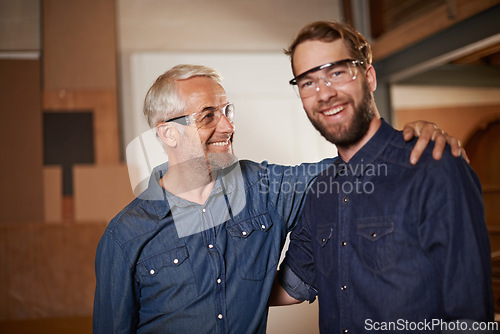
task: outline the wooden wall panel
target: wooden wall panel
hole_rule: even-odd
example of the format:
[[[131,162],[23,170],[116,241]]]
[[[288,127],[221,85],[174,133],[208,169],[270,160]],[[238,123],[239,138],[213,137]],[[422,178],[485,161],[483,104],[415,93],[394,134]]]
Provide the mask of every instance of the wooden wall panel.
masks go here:
[[[44,111],[56,110],[61,111],[68,111],[82,109],[94,111],[94,124],[96,164],[111,163],[119,163],[120,156],[117,102],[117,70],[115,0],[46,0],[42,2],[43,20],[43,46],[44,50],[43,65],[44,74],[43,79],[43,107]]]
[[[436,123],[438,126],[454,136],[464,143],[472,134],[479,125],[495,117],[500,114],[500,105],[496,104],[490,105],[480,105],[460,106],[446,107],[424,108],[400,109],[394,111],[394,126],[399,129],[403,128],[404,124],[416,120],[424,120]]]
[[[115,0],[45,0],[42,2],[43,10],[44,85],[46,90],[62,89],[116,89],[116,38]]]
[[[45,221],[50,223],[62,221],[62,215],[63,211],[62,206],[62,166],[46,166],[44,169],[44,207],[45,211],[44,218]]]
[[[40,86],[40,60],[14,60],[0,59],[0,198],[0,222],[7,221],[38,221],[44,218],[43,208],[42,137],[41,99]]]
[[[126,165],[110,165],[92,166],[78,165],[74,167],[73,174],[75,213],[75,221],[103,221],[108,222],[126,206],[134,197],[129,178],[128,170]]]
[[[0,319],[4,319],[7,318],[8,312],[7,298],[8,294],[7,284],[9,275],[8,266],[8,260],[7,239],[6,230],[0,227],[0,300],[2,301],[0,304]]]
[[[12,224],[0,226],[0,239],[3,248],[0,252],[0,296],[2,300],[0,310],[0,320],[52,318],[91,316],[95,285],[94,262],[96,248],[107,224],[90,223],[68,224],[27,223],[25,224]]]

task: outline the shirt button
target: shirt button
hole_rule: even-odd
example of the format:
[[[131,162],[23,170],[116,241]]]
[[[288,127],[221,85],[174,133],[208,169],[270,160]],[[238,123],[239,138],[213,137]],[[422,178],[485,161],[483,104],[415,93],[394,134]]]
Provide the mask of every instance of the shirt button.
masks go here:
[[[246,236],[247,234],[246,230],[245,232],[244,230],[242,233],[243,236]]]
[[[209,244],[208,247],[209,248],[211,249],[215,247],[214,246],[213,244]]]
[[[371,235],[372,238],[376,238],[377,236],[377,235],[374,231]]]
[[[222,319],[223,317],[222,313],[221,315],[220,313],[218,316],[218,319]]]
[[[261,227],[263,230],[267,228],[266,227],[265,225],[261,225]]]
[[[220,284],[222,282],[220,278],[218,280],[217,278],[217,283]]]
[[[173,260],[174,265],[175,264],[178,264],[179,260],[177,258]]]
[[[346,246],[347,244],[347,242],[343,241],[341,242],[341,246]]]
[[[203,207],[202,212],[205,213],[206,211],[205,207],[204,209]]]
[[[347,289],[347,287],[348,286],[345,285],[341,286],[341,290],[343,290],[343,291]]]
[[[153,269],[151,269],[150,272],[151,275],[154,275],[155,274],[155,270]]]
[[[345,203],[348,203],[349,202],[349,198],[347,197],[345,197],[341,200]]]
[[[343,333],[345,334],[349,333],[349,330],[347,329],[343,329]]]

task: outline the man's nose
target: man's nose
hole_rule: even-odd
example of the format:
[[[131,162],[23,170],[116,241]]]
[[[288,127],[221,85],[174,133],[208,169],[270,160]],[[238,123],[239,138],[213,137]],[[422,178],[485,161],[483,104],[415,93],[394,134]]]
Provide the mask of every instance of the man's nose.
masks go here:
[[[232,122],[223,114],[222,114],[217,125],[217,130],[221,132],[227,133],[231,133],[234,132],[235,127],[233,122]]]
[[[318,99],[323,100],[327,100],[332,96],[338,95],[337,94],[337,92],[335,88],[327,79],[323,78],[319,78],[317,82],[316,90],[317,92]]]

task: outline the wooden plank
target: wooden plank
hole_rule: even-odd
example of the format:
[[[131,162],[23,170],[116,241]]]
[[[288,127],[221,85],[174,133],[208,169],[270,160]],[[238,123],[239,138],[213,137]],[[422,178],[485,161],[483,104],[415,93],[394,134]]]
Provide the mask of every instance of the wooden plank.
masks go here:
[[[45,221],[49,223],[58,222],[62,222],[62,211],[63,213],[62,204],[62,166],[45,166],[43,171],[44,177],[44,215]]]
[[[43,177],[42,124],[40,82],[40,63],[39,59],[33,60],[0,59],[0,143],[0,204],[0,222],[15,221],[38,221],[43,219]]]
[[[43,85],[44,89],[55,90],[64,88],[79,89],[116,89],[117,84],[116,77],[117,66],[116,61],[116,35],[115,0],[43,0],[42,4],[43,14],[43,66],[44,70]]]
[[[0,333],[5,334],[57,334],[61,333],[82,334],[88,334],[92,332],[92,317],[80,317],[76,318],[62,318],[40,319],[18,320],[10,320],[0,321]]]
[[[39,221],[38,223],[10,224],[0,226],[0,244],[2,248],[0,252],[0,263],[3,274],[0,280],[0,296],[2,300],[0,310],[0,321],[11,320],[40,319],[79,317],[88,317],[92,315],[93,296],[95,287],[94,262],[97,245],[107,225],[99,222],[82,222],[78,224],[47,224]]]
[[[426,14],[426,15],[416,18],[397,28],[387,32],[376,39],[372,46],[373,57],[374,61],[379,61],[413,44],[468,18],[500,3],[500,0],[484,0],[480,1],[460,0],[455,0],[455,11],[456,15],[450,16],[448,6],[444,4]]]
[[[73,170],[74,184],[75,221],[103,221],[108,222],[126,206],[134,197],[129,178],[127,166],[118,164],[114,165],[102,165],[94,166],[76,165]]]

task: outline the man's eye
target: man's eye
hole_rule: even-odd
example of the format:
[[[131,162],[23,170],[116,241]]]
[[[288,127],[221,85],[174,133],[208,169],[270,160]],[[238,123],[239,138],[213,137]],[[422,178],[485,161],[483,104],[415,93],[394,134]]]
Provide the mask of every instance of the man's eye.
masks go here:
[[[204,123],[208,123],[212,121],[215,117],[215,113],[212,109],[211,111],[208,111],[202,114],[199,120],[200,122]]]
[[[346,75],[347,71],[347,69],[345,68],[334,68],[336,69],[332,69],[332,71],[330,71],[328,76],[331,78],[340,78]]]
[[[300,89],[306,89],[312,87],[314,83],[313,81],[303,81],[299,82],[299,85]]]

